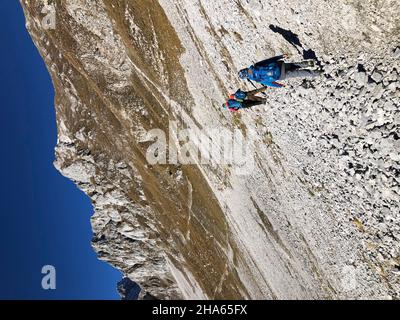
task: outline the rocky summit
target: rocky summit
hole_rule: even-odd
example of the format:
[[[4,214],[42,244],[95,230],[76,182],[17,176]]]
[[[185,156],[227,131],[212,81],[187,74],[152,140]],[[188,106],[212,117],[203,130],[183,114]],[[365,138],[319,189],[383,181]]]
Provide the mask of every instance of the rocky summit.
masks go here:
[[[99,258],[111,264],[141,288],[140,298],[185,299],[400,299],[400,37],[400,1],[382,0],[298,0],[276,1],[248,0],[20,0],[26,16],[26,26],[46,64],[54,86],[58,134],[55,167],[91,198],[94,210],[92,218],[93,237],[92,244]],[[282,53],[290,54],[290,60],[314,59],[325,72],[318,78],[286,81],[284,88],[268,88],[266,104],[232,113],[220,106],[236,88],[251,90],[251,85],[238,79],[237,71],[263,59]],[[232,136],[246,144],[246,161],[222,161],[220,140]],[[134,285],[127,279],[119,285],[125,295],[124,284]]]

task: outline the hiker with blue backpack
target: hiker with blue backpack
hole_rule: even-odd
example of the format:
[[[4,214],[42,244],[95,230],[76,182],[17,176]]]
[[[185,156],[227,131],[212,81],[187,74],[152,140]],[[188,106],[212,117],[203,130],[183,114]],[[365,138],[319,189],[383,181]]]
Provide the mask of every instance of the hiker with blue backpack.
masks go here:
[[[230,95],[228,99],[222,106],[228,109],[233,112],[237,112],[240,109],[244,109],[263,104],[266,102],[266,99],[261,97],[257,96],[258,93],[265,91],[267,87],[263,85],[263,87],[251,91],[247,91],[237,90],[234,94]]]
[[[307,60],[300,62],[288,63],[283,60],[289,57],[287,54],[285,54],[258,62],[248,68],[243,69],[239,71],[239,78],[243,80],[247,79],[247,80],[256,82],[261,84],[264,86],[278,87],[283,87],[284,85],[277,82],[279,80],[284,80],[294,78],[316,77],[322,74],[322,70],[311,70],[310,68],[315,67],[315,60]]]

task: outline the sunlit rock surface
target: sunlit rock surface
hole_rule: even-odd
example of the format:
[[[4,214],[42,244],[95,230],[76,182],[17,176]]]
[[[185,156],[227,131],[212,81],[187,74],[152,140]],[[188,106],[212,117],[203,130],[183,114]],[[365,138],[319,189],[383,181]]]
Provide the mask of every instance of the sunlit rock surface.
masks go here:
[[[161,299],[188,298],[213,299],[293,299],[400,298],[400,220],[399,216],[400,176],[400,82],[399,1],[330,0],[269,2],[258,0],[213,1],[165,0],[60,0],[56,1],[22,0],[29,31],[46,63],[55,87],[58,136],[55,166],[91,198],[93,205],[93,246],[101,260],[109,262],[142,287],[141,297],[149,296]],[[250,146],[252,159],[243,164],[209,163],[198,160],[190,164],[149,164],[145,154],[152,143],[143,139],[146,132],[155,128],[174,133],[181,128],[196,129],[215,143],[226,130],[239,132]],[[254,62],[284,52],[291,53],[293,61],[315,56],[324,68],[325,75],[313,81],[293,80],[283,89],[270,88],[267,92],[268,104],[233,115],[220,107],[226,96],[237,88],[252,89],[237,79],[237,71]],[[179,146],[175,138],[169,139],[170,148]],[[205,146],[201,139],[193,139],[195,145]]]

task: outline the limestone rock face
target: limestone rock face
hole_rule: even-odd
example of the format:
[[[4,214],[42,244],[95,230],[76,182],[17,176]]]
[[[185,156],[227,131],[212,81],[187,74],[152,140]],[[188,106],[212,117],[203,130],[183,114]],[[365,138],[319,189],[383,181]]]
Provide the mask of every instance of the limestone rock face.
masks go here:
[[[48,68],[54,85],[58,132],[55,167],[91,198],[94,207],[92,244],[100,259],[109,262],[142,288],[141,297],[149,296],[161,299],[197,298],[202,299],[295,299],[400,298],[400,122],[399,1],[352,0],[267,2],[259,0],[214,1],[164,0],[20,0],[26,16],[26,25]],[[326,72],[320,78],[309,80],[290,80],[284,89],[271,88],[267,92],[268,103],[234,115],[220,107],[226,96],[236,88],[251,89],[237,78],[237,71],[254,62],[283,52],[292,53],[292,62],[307,57],[316,57]],[[245,162],[208,161],[191,152],[190,164],[172,161],[175,149],[179,151],[184,140],[179,138],[183,128],[189,128],[193,149],[217,145],[220,138],[234,132],[246,141],[250,151]],[[153,152],[160,159],[168,159],[167,163],[150,163],[148,156],[153,142],[145,136],[152,129],[165,132],[169,148]]]

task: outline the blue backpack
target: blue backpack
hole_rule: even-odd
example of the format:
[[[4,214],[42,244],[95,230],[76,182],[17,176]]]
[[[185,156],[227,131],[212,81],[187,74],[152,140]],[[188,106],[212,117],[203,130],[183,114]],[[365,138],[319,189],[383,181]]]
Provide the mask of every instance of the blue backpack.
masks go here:
[[[272,62],[274,63],[269,63],[268,65],[262,66],[251,66],[250,69],[253,73],[253,76],[248,75],[248,79],[251,80],[261,83],[265,83],[267,84],[272,83],[280,79],[281,73],[280,67],[278,63]]]
[[[241,102],[233,99],[229,99],[226,104],[229,109],[239,109],[243,107]]]

